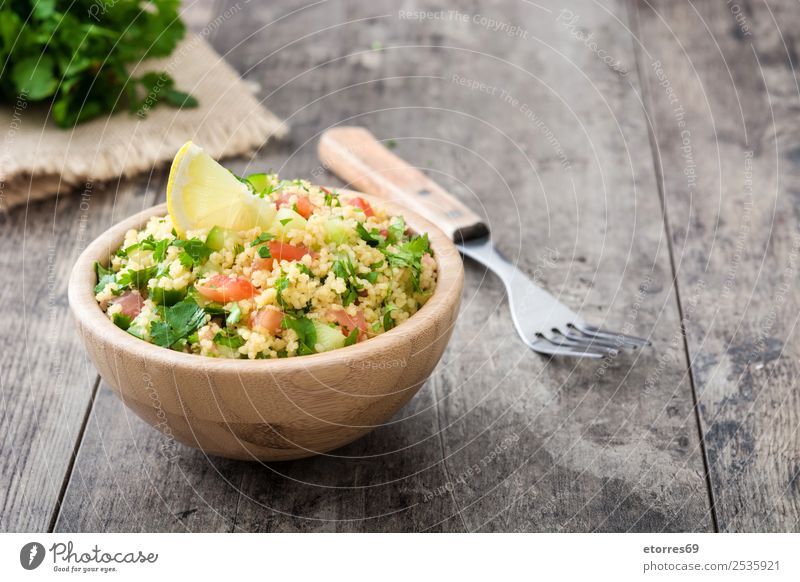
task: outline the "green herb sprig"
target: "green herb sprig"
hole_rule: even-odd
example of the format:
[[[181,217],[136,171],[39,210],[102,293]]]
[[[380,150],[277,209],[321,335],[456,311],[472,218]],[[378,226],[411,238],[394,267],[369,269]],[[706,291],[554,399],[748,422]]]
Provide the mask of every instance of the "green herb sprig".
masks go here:
[[[51,103],[50,115],[58,126],[68,128],[81,122],[126,108],[142,117],[160,102],[176,107],[194,107],[198,103],[192,96],[176,89],[174,80],[167,72],[150,72],[132,78],[129,68],[145,58],[169,56],[185,33],[185,27],[179,16],[180,0],[116,0],[110,3],[91,0],[21,0],[4,3],[0,13],[0,59],[4,64],[0,76],[0,100],[10,103],[19,101]]]

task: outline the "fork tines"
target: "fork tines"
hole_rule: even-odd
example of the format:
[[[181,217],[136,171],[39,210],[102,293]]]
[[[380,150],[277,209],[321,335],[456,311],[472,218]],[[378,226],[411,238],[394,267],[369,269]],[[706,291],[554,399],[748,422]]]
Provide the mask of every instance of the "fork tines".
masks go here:
[[[608,331],[583,323],[573,324],[566,324],[566,331],[554,328],[550,337],[543,334],[537,334],[538,339],[531,346],[536,352],[552,355],[565,355],[570,356],[598,358],[617,355],[620,351],[645,347],[652,343],[648,340],[621,333]]]

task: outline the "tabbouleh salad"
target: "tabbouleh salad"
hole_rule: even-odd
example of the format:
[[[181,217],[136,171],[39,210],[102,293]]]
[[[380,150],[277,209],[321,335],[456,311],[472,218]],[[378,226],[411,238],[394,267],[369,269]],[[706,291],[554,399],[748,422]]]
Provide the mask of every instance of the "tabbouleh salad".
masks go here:
[[[213,357],[262,359],[314,354],[350,345],[386,332],[415,314],[433,293],[438,270],[426,234],[410,234],[402,216],[392,216],[359,197],[345,196],[302,180],[284,181],[274,174],[257,174],[242,180],[258,196],[271,202],[275,214],[270,226],[240,231],[217,227],[189,230],[179,238],[169,216],[152,217],[142,229],[128,231],[121,247],[110,258],[108,267],[96,263],[96,299],[109,318],[119,327],[142,340],[173,350]]]

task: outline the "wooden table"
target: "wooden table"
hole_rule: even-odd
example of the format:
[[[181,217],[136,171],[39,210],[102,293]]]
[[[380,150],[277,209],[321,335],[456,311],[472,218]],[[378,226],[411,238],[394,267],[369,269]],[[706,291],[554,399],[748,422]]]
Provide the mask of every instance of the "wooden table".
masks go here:
[[[800,90],[794,70],[800,49],[800,15],[796,3],[645,0],[568,3],[419,1],[323,2],[242,3],[233,1],[189,7],[190,21],[245,78],[259,85],[264,103],[292,125],[291,139],[266,146],[253,160],[230,162],[234,170],[276,169],[283,175],[337,184],[319,165],[314,151],[320,131],[335,124],[362,124],[486,217],[503,252],[588,319],[652,338],[654,348],[602,361],[548,360],[526,349],[514,333],[500,282],[475,264],[468,264],[462,314],[448,352],[430,380],[394,423],[327,457],[264,465],[212,458],[170,442],[130,413],[100,380],[87,360],[68,315],[65,286],[71,265],[86,242],[121,218],[164,198],[165,171],[92,188],[88,207],[69,195],[0,216],[3,231],[0,374],[3,432],[0,448],[0,530],[73,531],[797,531],[800,527],[800,393],[797,389],[800,244]]]

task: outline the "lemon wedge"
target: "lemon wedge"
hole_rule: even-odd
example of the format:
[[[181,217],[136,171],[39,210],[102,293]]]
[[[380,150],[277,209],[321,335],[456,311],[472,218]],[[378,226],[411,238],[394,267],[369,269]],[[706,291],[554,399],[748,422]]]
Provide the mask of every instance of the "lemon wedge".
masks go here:
[[[172,163],[167,186],[167,208],[175,229],[179,237],[185,237],[186,231],[217,226],[236,231],[248,230],[258,226],[266,230],[272,225],[277,211],[271,200],[261,198],[248,187],[196,145],[190,141],[180,148]]]

